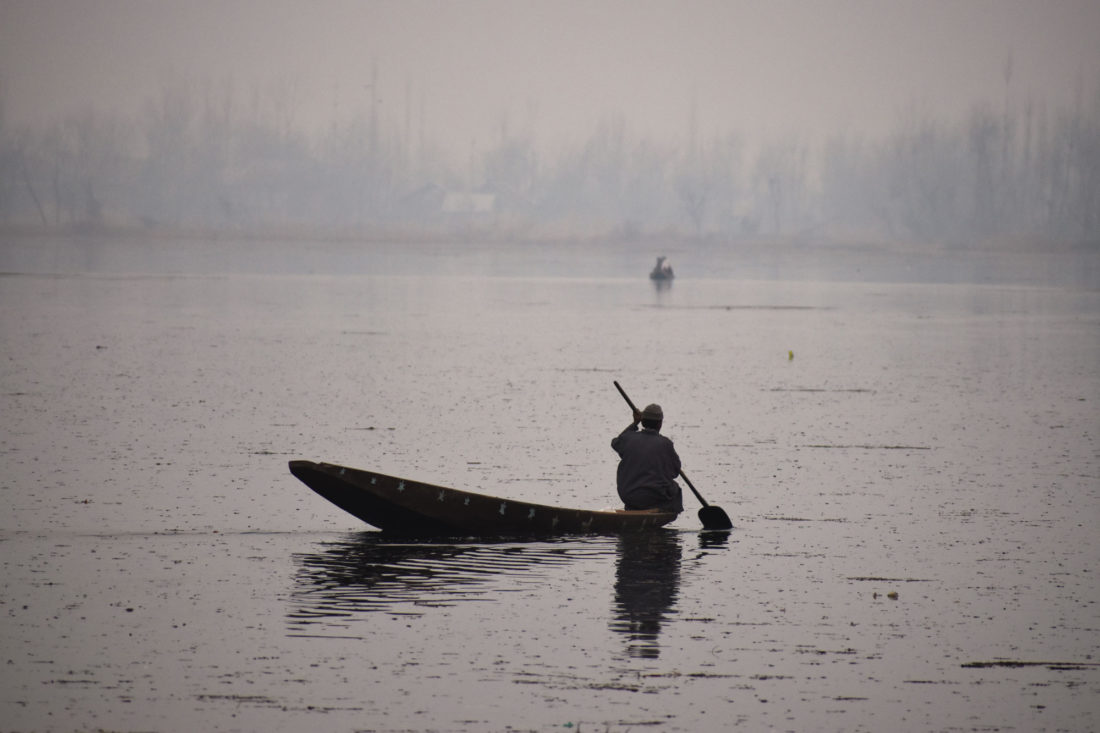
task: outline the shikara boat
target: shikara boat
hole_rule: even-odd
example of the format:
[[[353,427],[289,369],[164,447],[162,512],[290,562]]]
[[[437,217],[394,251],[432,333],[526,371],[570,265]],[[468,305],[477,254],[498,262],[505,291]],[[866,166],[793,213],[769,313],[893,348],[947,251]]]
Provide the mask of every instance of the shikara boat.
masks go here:
[[[671,281],[674,277],[673,268],[665,256],[659,256],[653,269],[650,273],[650,279],[657,281]]]
[[[600,511],[563,508],[516,501],[409,480],[332,464],[296,460],[289,463],[291,473],[324,498],[367,523],[389,533],[413,536],[505,536],[514,537],[571,534],[616,534],[641,531],[661,527],[673,521],[678,514],[656,510],[638,511]]]

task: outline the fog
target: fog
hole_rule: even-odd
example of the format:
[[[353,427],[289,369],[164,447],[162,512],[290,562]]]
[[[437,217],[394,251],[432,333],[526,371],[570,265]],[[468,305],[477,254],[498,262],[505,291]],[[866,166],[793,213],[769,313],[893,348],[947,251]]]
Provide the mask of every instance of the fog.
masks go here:
[[[1053,171],[1069,150],[1087,150],[1100,114],[1100,4],[1087,0],[1056,2],[619,2],[247,2],[12,2],[0,2],[0,69],[5,177],[0,218],[45,225],[93,220],[239,228],[293,221],[311,228],[318,219],[359,229],[396,216],[399,203],[425,187],[508,194],[525,202],[522,213],[631,231],[680,229],[694,233],[744,231],[802,231],[842,217],[820,199],[867,199],[864,189],[829,184],[827,157],[843,152],[846,167],[881,169],[885,149],[904,150],[911,139],[933,146],[919,159],[955,159],[960,145],[975,159],[968,173],[936,173],[965,183],[969,219],[997,217],[1033,184],[1022,177],[1046,147],[1052,173],[1034,194],[1036,212],[1007,229],[1034,234],[1036,217],[1051,219],[1051,189],[1081,210],[1073,223],[1059,219],[1057,231],[1081,239],[1092,225],[1085,212],[1095,198],[1095,158],[1082,170]],[[348,192],[326,194],[332,207],[272,215],[283,203],[255,201],[260,168],[272,170],[271,155],[242,177],[247,144],[285,146],[292,137],[296,152],[279,154],[281,173],[301,183],[307,172],[331,186],[344,178],[366,201],[333,203]],[[183,139],[208,141],[222,134],[236,163],[203,172],[222,189],[210,203],[186,202],[197,183],[166,179],[182,159],[202,158]],[[585,190],[564,169],[619,171],[617,204],[602,189],[584,192],[599,212],[568,210],[561,190]],[[154,177],[178,210],[119,191],[137,174],[108,173],[108,159],[122,157],[144,169],[146,195]],[[899,220],[953,216],[934,210],[877,216],[872,229],[893,236],[941,237],[929,224],[904,227]],[[975,191],[1010,177],[1013,192]],[[301,203],[303,193],[290,186],[273,196]],[[969,236],[982,227],[970,222],[951,229],[954,236]],[[50,183],[56,169],[68,170],[75,181]],[[657,199],[666,203],[661,216],[646,220]],[[157,144],[178,147],[157,163]],[[58,152],[71,137],[84,151]],[[67,158],[85,158],[81,174]],[[992,163],[981,148],[999,151]]]
[[[1070,100],[1077,84],[1100,71],[1100,5],[1094,2],[769,2],[524,2],[469,0],[454,2],[152,2],[138,1],[5,2],[0,33],[0,60],[10,116],[14,124],[47,120],[86,105],[134,112],[174,74],[235,85],[240,94],[283,94],[296,122],[317,129],[368,110],[374,100],[389,124],[402,124],[410,108],[417,125],[422,113],[429,136],[462,153],[470,141],[489,142],[506,122],[548,144],[578,139],[608,116],[621,116],[637,133],[671,141],[688,135],[693,104],[701,135],[740,130],[753,134],[855,130],[882,133],[913,105],[936,116],[962,114],[974,101],[1002,102],[1006,56],[1013,54],[1015,89],[1061,103]]]

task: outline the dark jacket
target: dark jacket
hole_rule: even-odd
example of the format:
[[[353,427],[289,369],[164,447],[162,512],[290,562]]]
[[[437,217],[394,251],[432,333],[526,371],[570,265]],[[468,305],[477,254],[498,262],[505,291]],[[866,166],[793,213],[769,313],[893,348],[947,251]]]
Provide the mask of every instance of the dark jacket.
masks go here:
[[[645,509],[658,508],[668,511],[682,512],[683,508],[681,490],[674,480],[680,473],[681,463],[671,440],[655,430],[646,428],[638,430],[633,425],[611,440],[611,446],[621,458],[617,471],[617,491],[627,509]]]

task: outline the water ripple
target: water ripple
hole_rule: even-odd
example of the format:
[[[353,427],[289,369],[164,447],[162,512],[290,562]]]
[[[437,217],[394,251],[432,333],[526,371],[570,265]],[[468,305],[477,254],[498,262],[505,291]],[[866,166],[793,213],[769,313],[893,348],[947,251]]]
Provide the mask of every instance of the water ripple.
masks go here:
[[[293,559],[297,569],[288,619],[292,625],[302,625],[376,611],[402,615],[423,613],[423,609],[479,600],[500,592],[514,592],[541,580],[550,569],[600,557],[613,558],[616,551],[615,538],[599,537],[533,542],[418,542],[389,540],[373,532],[363,532],[336,542],[324,543],[317,552],[296,554]]]

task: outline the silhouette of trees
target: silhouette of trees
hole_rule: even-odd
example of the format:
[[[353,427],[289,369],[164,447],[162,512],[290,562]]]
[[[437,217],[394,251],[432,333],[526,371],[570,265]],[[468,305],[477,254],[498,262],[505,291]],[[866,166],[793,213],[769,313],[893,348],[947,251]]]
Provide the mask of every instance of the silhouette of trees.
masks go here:
[[[732,241],[752,236],[860,237],[962,244],[1022,238],[1096,243],[1100,224],[1100,84],[1090,96],[1080,92],[1070,108],[1052,110],[1031,98],[1016,104],[1007,92],[1003,109],[977,104],[961,122],[910,115],[884,140],[835,135],[816,150],[796,140],[777,140],[756,148],[734,133],[699,139],[694,124],[687,144],[679,148],[636,137],[622,117],[603,121],[589,135],[552,157],[537,149],[530,134],[513,135],[503,126],[498,139],[457,171],[421,131],[414,155],[410,118],[391,132],[376,103],[366,112],[308,137],[296,119],[296,88],[291,84],[266,94],[254,89],[244,105],[231,84],[201,84],[175,77],[167,80],[132,119],[86,109],[41,129],[15,129],[5,120],[0,86],[0,224],[85,229],[138,226],[174,230],[364,235],[435,230],[441,220],[432,213],[446,190],[456,188],[494,193],[512,233],[521,229],[542,236],[708,236]]]
[[[790,233],[793,225],[804,229],[808,223],[808,151],[802,144],[791,142],[780,142],[766,145],[757,156],[752,182],[752,193],[758,212],[768,231],[776,235]]]

